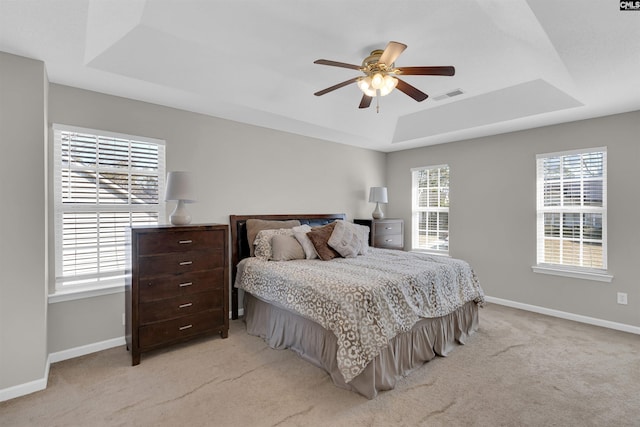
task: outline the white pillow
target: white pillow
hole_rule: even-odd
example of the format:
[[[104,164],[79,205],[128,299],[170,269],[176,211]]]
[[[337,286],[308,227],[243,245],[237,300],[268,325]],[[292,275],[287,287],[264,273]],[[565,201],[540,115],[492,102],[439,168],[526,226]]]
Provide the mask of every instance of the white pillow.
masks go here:
[[[263,230],[258,233],[255,239],[254,244],[254,256],[261,259],[268,260],[272,257],[272,253],[271,240],[274,235],[293,235],[293,229],[289,228],[287,229],[275,229]]]
[[[311,227],[305,224],[301,226],[295,227],[292,230],[294,231],[293,235],[298,241],[304,250],[306,259],[317,259],[318,257],[317,253],[313,244],[307,235],[308,232],[311,231]]]
[[[334,249],[342,256],[346,258],[356,257],[362,249],[361,231],[352,224],[342,220],[338,220],[332,233],[328,241],[328,245]]]
[[[370,246],[369,245],[369,239],[370,231],[369,227],[357,224],[352,224],[356,229],[358,233],[360,240],[361,245],[360,249],[358,253],[360,255],[366,255],[369,251]]]
[[[306,224],[298,226],[296,226],[291,229],[295,232],[302,232],[306,233],[310,231],[311,231],[312,227],[310,225]]]

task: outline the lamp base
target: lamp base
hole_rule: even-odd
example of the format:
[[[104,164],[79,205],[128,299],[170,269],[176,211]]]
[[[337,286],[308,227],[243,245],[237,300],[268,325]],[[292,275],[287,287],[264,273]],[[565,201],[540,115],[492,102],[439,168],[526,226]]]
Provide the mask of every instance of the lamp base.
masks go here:
[[[381,209],[380,205],[377,201],[376,203],[376,207],[374,211],[372,213],[372,217],[375,219],[380,219],[384,218],[384,214]]]
[[[187,210],[185,204],[183,200],[179,200],[177,206],[173,212],[170,216],[170,220],[171,224],[176,225],[186,225],[190,224],[192,219]]]

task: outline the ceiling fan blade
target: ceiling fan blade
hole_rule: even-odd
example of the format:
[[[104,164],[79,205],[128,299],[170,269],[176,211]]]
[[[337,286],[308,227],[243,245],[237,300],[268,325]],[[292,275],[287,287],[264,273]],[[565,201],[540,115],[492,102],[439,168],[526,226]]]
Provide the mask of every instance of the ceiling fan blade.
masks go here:
[[[455,68],[452,66],[417,66],[415,67],[400,67],[396,68],[400,75],[430,75],[453,76],[455,73]]]
[[[400,79],[397,79],[398,81],[396,88],[414,99],[418,102],[423,101],[428,98],[428,95],[411,85],[407,83]]]
[[[316,96],[320,96],[340,88],[348,85],[357,81],[360,77],[356,77],[337,84],[320,91],[319,91],[313,94]]]
[[[361,70],[361,67],[357,65],[334,61],[322,59],[317,59],[319,60],[314,61],[315,64],[326,65],[345,68],[353,69],[357,70]]]
[[[383,52],[378,61],[379,63],[383,63],[390,66],[407,47],[407,45],[398,42],[390,41]]]
[[[372,101],[372,97],[368,96],[365,94],[364,94],[361,100],[359,107],[361,109],[368,108],[370,105]]]

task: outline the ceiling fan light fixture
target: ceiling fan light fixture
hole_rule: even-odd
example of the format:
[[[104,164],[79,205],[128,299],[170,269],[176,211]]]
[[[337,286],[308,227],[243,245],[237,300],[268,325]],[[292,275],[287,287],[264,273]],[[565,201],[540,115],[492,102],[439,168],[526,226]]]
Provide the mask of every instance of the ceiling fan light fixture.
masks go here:
[[[371,78],[371,85],[375,90],[382,89],[382,88],[385,82],[384,80],[384,76],[380,73],[375,73]]]
[[[394,77],[390,75],[382,75],[381,73],[377,73],[372,76],[367,76],[358,80],[358,86],[365,95],[372,97],[381,96],[385,96],[392,92],[398,83],[398,80]]]
[[[376,91],[372,86],[372,78],[369,76],[368,76],[361,78],[358,82],[358,86],[362,92],[366,95],[371,97],[375,97],[376,95]]]
[[[398,82],[396,78],[389,75],[385,75],[384,78],[383,85],[380,89],[380,94],[381,96],[385,96],[392,92],[395,87],[397,86]]]

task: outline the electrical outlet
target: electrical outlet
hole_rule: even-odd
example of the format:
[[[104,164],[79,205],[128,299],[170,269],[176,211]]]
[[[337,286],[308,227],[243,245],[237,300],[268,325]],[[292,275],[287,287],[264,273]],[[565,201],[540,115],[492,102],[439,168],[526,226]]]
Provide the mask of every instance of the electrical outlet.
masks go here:
[[[619,304],[626,305],[627,303],[627,293],[618,292],[617,295],[617,303]]]

